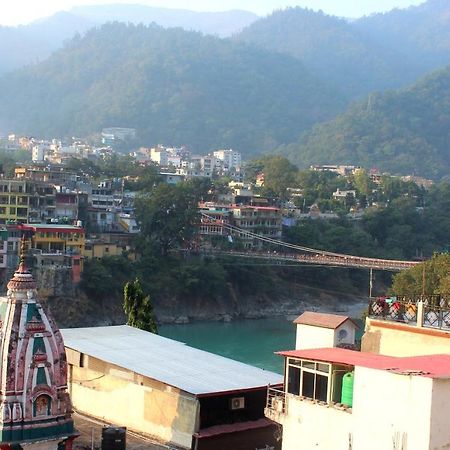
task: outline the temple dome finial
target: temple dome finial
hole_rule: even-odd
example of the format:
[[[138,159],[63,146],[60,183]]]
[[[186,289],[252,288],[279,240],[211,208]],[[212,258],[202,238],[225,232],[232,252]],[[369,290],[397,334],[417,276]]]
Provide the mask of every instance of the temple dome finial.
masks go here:
[[[27,243],[25,233],[21,237],[20,254],[19,265],[13,276],[7,285],[8,289],[17,290],[24,290],[35,289],[37,285],[31,273],[26,265]]]

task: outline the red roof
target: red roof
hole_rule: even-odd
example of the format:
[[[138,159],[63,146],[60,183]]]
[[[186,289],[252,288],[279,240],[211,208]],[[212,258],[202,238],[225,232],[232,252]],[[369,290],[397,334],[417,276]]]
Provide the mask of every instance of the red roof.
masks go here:
[[[298,317],[294,322],[295,324],[299,324],[315,326],[324,328],[335,329],[342,325],[345,322],[349,320],[356,328],[360,328],[350,317],[332,314],[328,314],[308,311]]]
[[[17,227],[21,230],[27,230],[35,232],[51,232],[72,233],[84,233],[84,228],[70,225],[50,224],[22,224]]]
[[[392,371],[397,373],[417,375],[433,378],[450,378],[450,355],[443,354],[408,357],[396,357],[336,348],[323,348],[321,349],[314,349],[300,350],[277,352],[277,354],[288,357],[333,363],[370,368],[375,369]]]

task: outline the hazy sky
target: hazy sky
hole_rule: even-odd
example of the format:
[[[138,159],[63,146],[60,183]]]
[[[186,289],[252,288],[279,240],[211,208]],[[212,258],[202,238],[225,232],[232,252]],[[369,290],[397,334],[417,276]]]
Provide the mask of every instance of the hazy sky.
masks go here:
[[[269,14],[272,10],[292,6],[301,6],[316,9],[321,9],[330,14],[349,17],[357,17],[375,12],[386,11],[396,7],[405,7],[422,3],[425,0],[0,0],[0,25],[12,25],[26,23],[38,18],[47,16],[57,11],[70,9],[73,5],[91,4],[131,3],[174,8],[178,8],[207,11],[220,11],[232,9],[243,9],[255,12],[260,15]]]

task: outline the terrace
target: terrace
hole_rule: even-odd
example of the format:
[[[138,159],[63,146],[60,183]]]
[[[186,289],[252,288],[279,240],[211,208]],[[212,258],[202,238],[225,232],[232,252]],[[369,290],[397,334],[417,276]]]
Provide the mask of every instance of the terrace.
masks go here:
[[[371,298],[369,302],[368,317],[371,319],[384,320],[392,322],[398,322],[422,328],[426,328],[437,329],[445,331],[450,331],[450,294],[444,295],[397,296]]]

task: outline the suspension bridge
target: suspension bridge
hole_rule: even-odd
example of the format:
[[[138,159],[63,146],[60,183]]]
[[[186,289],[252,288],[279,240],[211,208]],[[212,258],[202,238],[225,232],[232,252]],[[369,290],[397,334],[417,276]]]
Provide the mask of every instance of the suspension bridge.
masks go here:
[[[251,239],[269,246],[271,250],[257,250],[253,249],[237,250],[232,249],[228,250],[218,249],[199,249],[203,253],[220,256],[230,256],[238,258],[256,259],[263,260],[267,262],[277,262],[281,264],[299,264],[308,265],[364,269],[390,271],[394,272],[409,269],[420,263],[419,262],[399,260],[372,258],[331,252],[307,247],[286,242],[239,228],[235,226],[215,218],[205,213],[201,213],[201,218],[202,224],[214,225],[222,228],[224,232],[222,235],[234,236],[239,236],[245,239]]]

